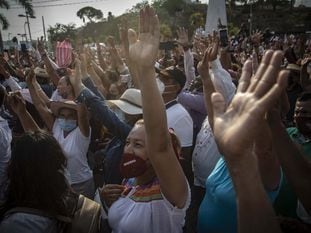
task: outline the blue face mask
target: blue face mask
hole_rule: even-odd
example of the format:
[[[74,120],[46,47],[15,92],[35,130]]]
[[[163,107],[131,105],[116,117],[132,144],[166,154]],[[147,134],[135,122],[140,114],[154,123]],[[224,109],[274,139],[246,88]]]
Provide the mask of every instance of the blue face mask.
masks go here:
[[[68,120],[61,118],[57,118],[60,128],[64,130],[65,132],[69,132],[76,128],[77,126],[77,121],[75,120]]]

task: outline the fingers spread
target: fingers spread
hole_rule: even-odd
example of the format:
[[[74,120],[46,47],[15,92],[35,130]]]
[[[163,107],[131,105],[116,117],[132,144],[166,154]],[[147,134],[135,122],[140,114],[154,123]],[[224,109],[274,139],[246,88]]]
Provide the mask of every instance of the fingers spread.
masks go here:
[[[279,72],[283,57],[283,53],[281,51],[277,51],[275,52],[274,52],[272,57],[269,62],[269,66],[266,67],[267,69],[259,80],[259,81],[255,89],[254,94],[258,97],[265,95],[265,93],[271,89],[271,88],[275,83]]]
[[[268,50],[264,55],[260,64],[254,77],[252,78],[251,83],[248,89],[249,92],[251,92],[255,90],[256,86],[257,86],[260,79],[263,75],[265,72],[273,54],[273,52],[272,50]]]
[[[281,71],[278,75],[277,82],[273,86],[267,93],[265,96],[260,99],[258,103],[258,107],[263,109],[266,111],[270,110],[272,107],[276,102],[281,95],[283,91],[286,87],[287,85],[287,81],[288,71]]]

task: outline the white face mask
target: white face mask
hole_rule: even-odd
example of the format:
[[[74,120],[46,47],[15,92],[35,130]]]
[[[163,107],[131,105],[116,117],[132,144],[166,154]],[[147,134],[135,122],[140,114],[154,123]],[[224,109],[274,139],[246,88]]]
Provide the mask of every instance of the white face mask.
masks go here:
[[[165,88],[165,84],[158,78],[156,78],[157,85],[161,95],[163,94]]]

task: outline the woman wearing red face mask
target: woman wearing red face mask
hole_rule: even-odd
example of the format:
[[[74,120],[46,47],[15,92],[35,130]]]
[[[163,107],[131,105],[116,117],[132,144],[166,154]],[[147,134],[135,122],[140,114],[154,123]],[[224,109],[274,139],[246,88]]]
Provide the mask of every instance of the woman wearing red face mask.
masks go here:
[[[108,212],[108,221],[113,232],[123,233],[146,232],[150,233],[155,232],[182,232],[186,210],[190,201],[190,191],[185,176],[177,158],[178,150],[178,141],[175,136],[172,138],[167,128],[167,123],[164,104],[156,83],[154,66],[157,56],[159,41],[159,23],[153,9],[148,6],[140,12],[140,33],[139,40],[134,40],[130,41],[130,52],[131,60],[136,62],[142,96],[144,120],[138,121],[133,128],[127,138],[122,161],[120,165],[121,172],[125,178],[123,185],[106,185],[102,192],[102,197],[105,201],[107,205],[111,205]]]

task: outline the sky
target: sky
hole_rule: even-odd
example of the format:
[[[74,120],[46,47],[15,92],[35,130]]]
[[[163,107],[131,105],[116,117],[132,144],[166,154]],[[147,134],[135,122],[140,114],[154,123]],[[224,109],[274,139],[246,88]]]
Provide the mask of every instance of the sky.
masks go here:
[[[111,11],[113,15],[117,16],[126,12],[126,10],[130,9],[136,4],[143,1],[141,0],[33,0],[33,2],[36,19],[29,19],[32,38],[33,40],[43,35],[43,30],[42,15],[44,19],[46,31],[50,25],[53,26],[57,23],[65,24],[74,23],[78,26],[83,24],[82,20],[76,16],[76,12],[80,9],[86,6],[91,6],[102,11],[105,18],[107,17],[109,11]],[[26,18],[18,17],[19,14],[25,14],[24,9],[13,0],[9,0],[11,7],[9,10],[0,8],[1,13],[8,19],[10,26],[7,30],[2,31],[3,40],[12,39],[15,35],[21,41],[21,37],[16,34],[25,34],[25,28],[29,40],[27,23],[25,26]],[[205,3],[209,0],[201,0],[202,3]]]

